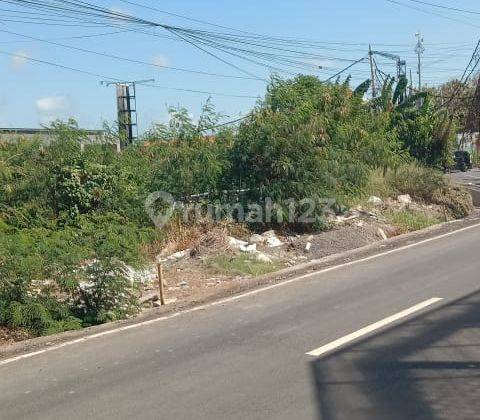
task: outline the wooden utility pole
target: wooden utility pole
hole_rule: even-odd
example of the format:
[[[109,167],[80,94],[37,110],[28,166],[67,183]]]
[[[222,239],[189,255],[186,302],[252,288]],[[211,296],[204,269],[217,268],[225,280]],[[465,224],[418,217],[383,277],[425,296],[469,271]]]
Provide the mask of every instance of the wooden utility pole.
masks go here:
[[[373,53],[371,47],[371,45],[369,45],[369,59],[371,71],[371,79],[372,93],[372,97],[375,98],[376,96],[376,89],[375,76],[375,72],[373,58]]]
[[[163,272],[163,267],[161,263],[157,263],[157,270],[158,276],[159,288],[160,302],[162,306],[165,305],[164,289]]]

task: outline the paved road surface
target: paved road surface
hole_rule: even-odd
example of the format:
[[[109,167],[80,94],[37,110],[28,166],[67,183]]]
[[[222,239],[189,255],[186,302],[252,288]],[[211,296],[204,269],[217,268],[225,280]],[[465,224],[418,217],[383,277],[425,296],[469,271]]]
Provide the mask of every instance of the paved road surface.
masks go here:
[[[0,366],[0,419],[131,419],[293,419],[430,418],[448,414],[455,419],[480,417],[479,389],[480,299],[478,295],[466,296],[480,289],[480,226],[454,235],[319,274],[247,297],[150,325],[99,338]],[[444,301],[433,305],[431,315],[414,319],[411,323],[380,330],[372,339],[356,342],[320,359],[305,354],[340,338],[432,298],[441,297]],[[440,307],[458,299],[452,306]]]
[[[475,168],[466,172],[456,171],[451,173],[450,175],[453,180],[467,187],[471,191],[475,206],[480,206],[480,168]]]
[[[453,179],[465,185],[469,185],[480,188],[480,168],[475,168],[465,172],[455,171],[450,174]]]

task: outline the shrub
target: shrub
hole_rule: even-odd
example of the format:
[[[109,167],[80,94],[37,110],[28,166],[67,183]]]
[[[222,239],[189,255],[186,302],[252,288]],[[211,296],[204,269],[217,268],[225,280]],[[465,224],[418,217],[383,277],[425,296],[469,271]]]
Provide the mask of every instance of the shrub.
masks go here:
[[[459,219],[468,216],[474,209],[473,202],[471,194],[462,187],[449,185],[447,185],[442,188],[437,189],[433,194],[432,199],[433,203],[443,206],[448,213],[455,218]]]
[[[442,172],[428,167],[423,166],[417,163],[410,163],[399,167],[394,170],[387,171],[386,178],[386,182],[396,194],[408,194],[414,199],[431,203],[435,192],[446,185],[446,181]]]
[[[232,143],[232,132],[227,128],[223,128],[211,135],[206,135],[218,121],[221,115],[214,112],[213,106],[208,102],[204,106],[198,123],[194,124],[186,109],[170,108],[170,123],[166,125],[158,125],[143,137],[148,146],[146,154],[151,168],[149,191],[165,191],[180,199],[195,194],[209,193],[214,195],[224,187],[224,178],[231,165],[229,153]]]
[[[82,269],[82,273],[83,281],[78,284],[75,294],[74,306],[74,312],[83,322],[83,326],[88,326],[121,319],[125,318],[134,314],[138,311],[137,297],[135,291],[135,287],[127,277],[124,264],[116,260],[96,260],[86,264]]]
[[[232,151],[233,170],[231,178],[236,186],[249,189],[248,199],[254,202],[260,202],[267,196],[278,202],[284,202],[289,199],[301,200],[305,198],[332,198],[341,204],[349,196],[357,195],[364,188],[371,169],[393,164],[401,154],[395,134],[388,130],[389,121],[382,115],[373,115],[363,102],[361,96],[350,89],[347,84],[326,84],[314,77],[300,76],[293,80],[287,81],[275,79],[271,82],[265,99],[241,126]]]
[[[469,192],[462,187],[452,185],[450,181],[445,177],[443,173],[433,168],[423,166],[417,163],[410,163],[399,167],[394,170],[388,170],[385,174],[379,171],[375,171],[371,173],[366,191],[368,195],[377,195],[385,198],[397,196],[401,194],[408,194],[415,200],[431,204],[441,205],[453,218],[463,218],[470,214],[473,210],[473,205],[472,198]]]
[[[55,299],[43,297],[40,302],[34,300],[25,303],[15,302],[2,302],[0,305],[0,323],[8,325],[12,327],[28,329],[32,334],[39,336],[60,333],[66,331],[80,329],[82,326],[81,320],[74,317],[66,306],[59,304]]]

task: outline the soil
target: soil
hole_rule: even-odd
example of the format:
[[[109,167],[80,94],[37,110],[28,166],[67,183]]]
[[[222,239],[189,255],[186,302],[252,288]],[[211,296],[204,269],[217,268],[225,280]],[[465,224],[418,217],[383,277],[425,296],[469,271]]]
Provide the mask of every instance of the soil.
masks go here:
[[[11,344],[15,342],[22,341],[31,338],[31,336],[28,332],[21,330],[15,330],[0,326],[0,346]]]
[[[395,236],[399,233],[395,228],[366,215],[335,226],[330,230],[314,234],[295,235],[295,237],[278,234],[278,238],[283,242],[282,246],[271,248],[265,245],[257,245],[257,250],[266,255],[276,262],[276,268],[288,267],[334,254],[358,248],[373,243],[382,239],[379,229],[380,228],[390,237]],[[216,273],[205,264],[205,259],[212,255],[211,248],[207,256],[198,253],[192,257],[187,257],[174,262],[168,261],[164,265],[165,292],[167,303],[186,301],[196,301],[211,295],[217,294],[223,290],[246,281],[250,277],[246,275],[223,275]],[[158,289],[158,284],[148,284],[143,293],[154,297]],[[151,301],[145,304],[145,308],[150,308],[159,304]],[[307,243],[311,244],[308,249]],[[232,250],[232,255],[236,254]]]

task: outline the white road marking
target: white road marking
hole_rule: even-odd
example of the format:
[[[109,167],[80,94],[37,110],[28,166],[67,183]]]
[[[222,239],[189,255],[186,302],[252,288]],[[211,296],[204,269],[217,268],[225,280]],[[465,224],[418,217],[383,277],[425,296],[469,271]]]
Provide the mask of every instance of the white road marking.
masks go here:
[[[388,255],[392,254],[438,240],[469,230],[480,227],[480,222],[460,229],[397,248],[370,256],[323,269],[316,271],[274,284],[223,299],[207,304],[195,307],[150,320],[137,323],[102,332],[72,340],[36,351],[19,355],[8,359],[0,360],[0,366],[9,364],[20,360],[29,358],[72,345],[86,342],[95,339],[121,332],[146,326],[161,322],[187,314],[213,307],[222,305],[264,292],[270,290],[288,285],[322,274],[346,267],[373,260]]]
[[[338,339],[305,354],[310,356],[319,357],[325,354],[341,347],[349,343],[388,325],[393,323],[440,301],[444,298],[432,298],[384,319],[369,325],[359,330]]]

